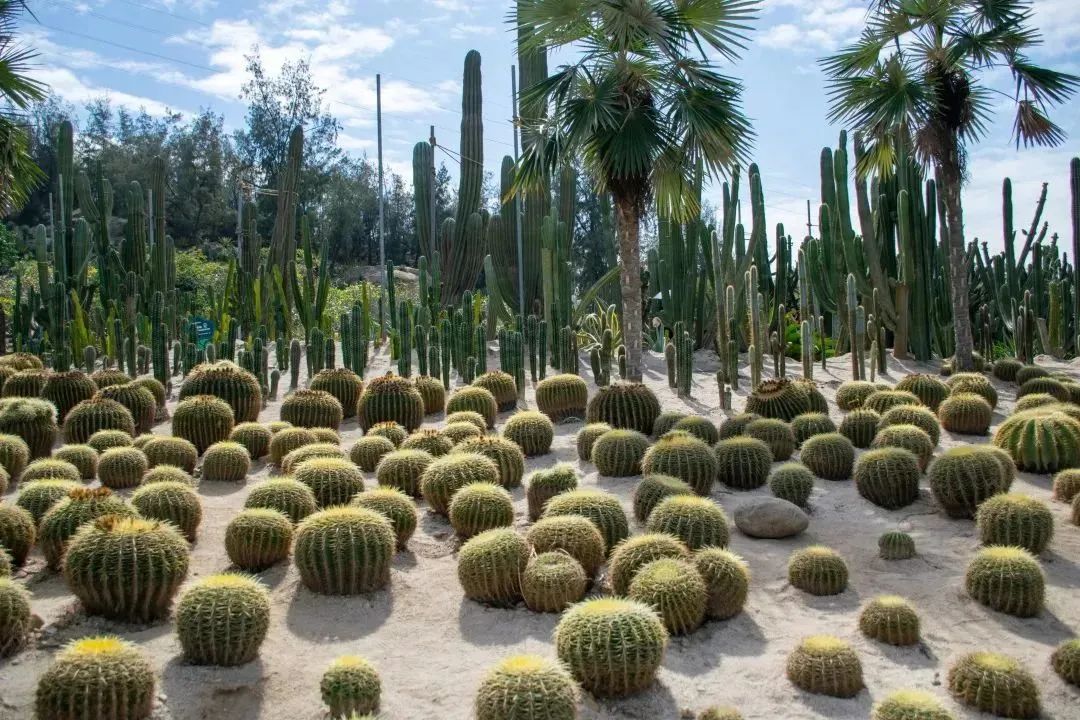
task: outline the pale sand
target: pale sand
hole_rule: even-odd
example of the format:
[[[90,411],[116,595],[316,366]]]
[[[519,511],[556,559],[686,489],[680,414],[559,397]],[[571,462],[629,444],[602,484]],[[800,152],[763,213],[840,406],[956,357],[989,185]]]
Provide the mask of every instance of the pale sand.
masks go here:
[[[1020,474],[1013,489],[1049,501],[1057,523],[1054,541],[1041,559],[1047,578],[1047,609],[1037,618],[1022,620],[986,609],[965,596],[962,585],[965,566],[979,546],[972,521],[949,520],[937,510],[926,489],[917,504],[892,513],[861,500],[851,482],[817,481],[811,502],[811,525],[800,537],[781,541],[753,540],[733,529],[732,548],[746,559],[754,576],[745,611],[729,621],[709,623],[689,637],[671,640],[656,683],[647,692],[614,702],[583,696],[581,718],[675,719],[717,703],[737,706],[747,718],[868,718],[872,704],[896,688],[913,687],[931,691],[961,717],[978,717],[953,703],[942,684],[952,660],[969,650],[988,649],[1015,655],[1035,674],[1042,692],[1046,718],[1080,717],[1080,693],[1053,674],[1048,659],[1055,646],[1080,628],[1080,529],[1069,524],[1066,505],[1050,501],[1050,476]],[[273,596],[272,626],[257,662],[231,669],[188,666],[182,659],[171,623],[136,628],[84,616],[60,577],[45,571],[42,556],[35,550],[25,578],[46,628],[30,648],[0,664],[0,719],[31,718],[35,682],[63,642],[98,633],[116,633],[137,643],[152,659],[161,677],[156,718],[244,720],[250,718],[305,720],[325,717],[319,694],[319,676],[332,659],[345,653],[364,655],[378,667],[383,685],[382,717],[393,720],[428,718],[471,719],[474,693],[485,670],[502,658],[522,651],[555,657],[551,637],[559,616],[534,614],[522,606],[513,610],[488,609],[463,598],[456,576],[456,540],[446,520],[421,509],[421,525],[406,551],[396,555],[390,588],[364,597],[320,597],[303,588],[291,563],[261,573]],[[848,701],[798,692],[785,678],[785,657],[803,636],[831,633],[852,642],[862,659],[867,689]],[[193,553],[191,581],[230,568],[223,549],[223,531],[252,486],[272,473],[260,460],[245,485],[202,484],[205,515]],[[921,611],[924,642],[912,648],[893,648],[862,638],[857,627],[858,610],[870,597],[886,593],[903,594]],[[816,598],[794,589],[786,582],[786,562],[793,550],[820,542],[837,549],[850,563],[849,589],[838,597]],[[712,352],[700,352],[692,399],[679,399],[667,386],[663,357],[649,354],[646,379],[666,409],[689,411],[720,421]],[[601,478],[590,464],[578,462],[573,442],[580,423],[558,425],[552,454],[527,461],[527,473],[566,460],[580,468],[583,487],[599,487],[618,494],[631,518],[631,493],[638,479]],[[877,557],[877,537],[895,527],[911,532],[919,548],[916,559],[888,563]],[[824,373],[818,364],[814,377],[831,400],[840,381],[851,377],[848,358],[837,358]],[[712,496],[731,513],[741,500],[769,495],[767,488],[739,494],[718,486]],[[935,372],[936,367],[890,361],[889,374],[880,380],[892,383],[909,372]],[[1012,407],[1016,387],[994,380],[1002,398],[995,416],[995,427]],[[944,433],[938,451],[957,445],[989,440]],[[514,493],[518,530],[527,528],[524,489]],[[353,419],[341,428],[345,450],[361,433]],[[391,366],[384,354],[374,360],[368,377]],[[273,402],[259,417],[263,421],[277,420],[279,404]],[[734,407],[741,410],[749,380],[744,379]],[[1039,364],[1074,370],[1043,357]],[[801,372],[799,362],[788,362],[789,373]],[[168,423],[154,430],[168,435]]]

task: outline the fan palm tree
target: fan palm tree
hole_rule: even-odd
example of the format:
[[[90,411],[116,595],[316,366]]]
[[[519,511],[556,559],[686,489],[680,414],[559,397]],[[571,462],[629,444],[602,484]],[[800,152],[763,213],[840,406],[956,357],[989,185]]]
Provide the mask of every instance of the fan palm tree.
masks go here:
[[[599,191],[610,193],[615,204],[622,300],[622,322],[628,379],[641,380],[642,306],[639,233],[642,219],[653,198],[664,215],[683,220],[697,211],[695,194],[690,191],[699,166],[715,177],[747,157],[753,134],[741,106],[742,84],[720,73],[707,51],[732,62],[743,48],[744,34],[758,7],[755,0],[527,0],[519,2],[516,19],[524,53],[539,48],[575,52],[577,58],[522,92],[522,106],[543,108],[542,117],[521,120],[535,140],[527,145],[516,169],[514,191],[519,192],[540,186],[564,162],[579,156],[590,175],[598,179]]]
[[[961,195],[969,147],[986,135],[993,110],[1002,97],[1016,108],[1012,134],[1018,146],[1056,146],[1064,142],[1065,132],[1048,117],[1049,109],[1066,101],[1077,90],[1080,78],[1035,65],[1026,54],[1042,40],[1031,24],[1032,4],[1029,0],[874,0],[869,11],[867,27],[857,42],[820,61],[829,79],[831,120],[852,126],[866,145],[857,173],[890,175],[902,143],[908,143],[922,163],[933,167],[944,212],[941,232],[948,244],[955,343],[955,362],[959,369],[971,369],[973,349]],[[1011,77],[1008,93],[991,85],[1007,72]]]
[[[27,110],[32,103],[44,99],[47,87],[25,74],[36,55],[33,51],[18,44],[15,37],[18,14],[26,9],[24,0],[0,0],[0,214],[11,212],[25,204],[30,192],[44,177],[30,155],[28,137],[18,118],[18,112]]]

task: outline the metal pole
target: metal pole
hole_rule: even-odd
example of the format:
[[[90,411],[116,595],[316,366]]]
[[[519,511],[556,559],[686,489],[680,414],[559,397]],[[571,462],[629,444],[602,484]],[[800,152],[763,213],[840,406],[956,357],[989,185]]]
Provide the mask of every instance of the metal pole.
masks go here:
[[[519,313],[524,317],[527,313],[525,306],[522,217],[521,206],[521,194],[516,194],[514,198],[515,231],[517,256]],[[515,166],[519,161],[519,129],[520,119],[518,115],[518,98],[516,68],[512,65],[511,70],[512,95],[514,128],[513,137]]]
[[[378,201],[378,230],[380,257],[380,264],[383,268],[384,278],[384,292],[388,289],[391,280],[388,276],[386,268],[384,228],[384,185],[383,162],[382,122],[381,113],[381,75],[377,73],[376,78],[377,122],[378,181],[379,196]]]

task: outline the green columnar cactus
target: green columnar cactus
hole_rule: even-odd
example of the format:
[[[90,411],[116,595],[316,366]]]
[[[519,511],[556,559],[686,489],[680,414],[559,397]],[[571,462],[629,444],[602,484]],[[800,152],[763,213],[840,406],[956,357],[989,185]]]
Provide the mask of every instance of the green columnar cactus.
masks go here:
[[[458,558],[458,578],[467,598],[479,602],[495,605],[510,605],[521,599],[521,579],[529,559],[529,547],[525,539],[509,528],[497,528],[480,533],[466,542],[461,548]]]
[[[932,456],[934,445],[932,440],[928,434],[920,428],[913,425],[900,424],[880,427],[871,444],[871,448],[875,449],[886,448],[901,448],[907,450],[916,456],[920,471],[924,470]]]
[[[362,428],[366,432],[379,423],[391,421],[396,422],[409,432],[416,430],[422,423],[426,408],[423,396],[409,380],[388,373],[369,382],[360,397],[357,410],[358,419]]]
[[[1051,656],[1051,664],[1055,672],[1066,682],[1075,686],[1080,686],[1080,639],[1073,639],[1062,642]]]
[[[432,428],[415,430],[401,445],[401,449],[416,449],[426,451],[434,457],[440,457],[449,453],[454,447],[453,442],[439,430]]]
[[[332,595],[351,595],[374,591],[384,587],[390,580],[390,564],[396,544],[396,537],[390,521],[377,512],[356,507],[335,507],[311,515],[304,519],[297,528],[294,557],[304,585],[313,592]]]
[[[651,607],[632,600],[601,598],[578,603],[564,613],[554,633],[557,656],[584,688],[595,695],[603,697],[619,697],[639,692],[651,685],[662,660],[667,638],[663,624]]]
[[[245,446],[237,442],[229,441],[223,441],[214,444],[207,449],[204,455],[202,467],[202,479],[206,481],[241,483],[245,480],[251,465],[251,458]]]
[[[502,432],[505,438],[517,444],[522,450],[526,457],[533,457],[543,455],[548,453],[554,438],[554,428],[552,422],[546,414],[538,411],[519,411],[509,418],[505,424]]]
[[[543,518],[529,528],[525,539],[537,554],[557,552],[568,555],[579,563],[588,577],[594,577],[605,560],[606,554],[606,547],[603,537],[595,524],[587,518],[577,515],[566,515]]]
[[[189,563],[187,542],[173,525],[159,521],[105,516],[83,526],[70,540],[64,564],[65,581],[82,603],[88,613],[126,622],[146,623],[164,617],[168,612],[173,597],[186,577]]]
[[[937,410],[939,405],[950,393],[950,387],[933,375],[927,374],[915,374],[905,376],[896,384],[896,390],[910,392],[916,396],[922,404],[928,407],[933,411]]]
[[[329,428],[337,431],[343,418],[342,404],[330,393],[319,390],[307,390],[301,389],[293,392],[282,402],[280,413],[281,419],[299,427],[316,428]]]
[[[443,384],[438,378],[425,375],[419,375],[412,380],[424,403],[424,414],[429,415],[443,412],[446,404],[446,390]]]
[[[302,461],[291,470],[296,480],[310,487],[320,508],[328,508],[346,504],[358,493],[364,491],[364,481],[361,471],[350,461],[336,457],[315,457]]]
[[[315,496],[310,487],[292,478],[280,477],[270,479],[254,487],[246,498],[244,507],[249,509],[256,508],[273,509],[287,516],[292,523],[297,523],[318,510],[318,504]]]
[[[81,487],[79,483],[71,480],[46,478],[27,482],[22,486],[16,499],[16,505],[25,510],[31,515],[36,526],[48,510],[63,499],[72,491]]]
[[[995,445],[1009,452],[1019,470],[1039,473],[1053,473],[1061,469],[1080,466],[1080,422],[1052,408],[1031,410],[1014,414],[998,427],[993,439]]]
[[[789,656],[787,662],[787,675],[793,684],[806,692],[842,698],[855,697],[864,687],[861,663],[855,651],[845,642],[835,637],[822,635],[805,638]]]
[[[254,578],[232,573],[223,573],[205,578],[186,590],[177,601],[176,616],[177,634],[184,657],[188,662],[199,665],[234,666],[245,664],[255,659],[269,628],[270,618],[270,599],[268,590]]]
[[[318,442],[318,438],[312,430],[305,428],[298,428],[289,426],[274,433],[270,441],[269,450],[270,461],[274,464],[280,466],[286,456],[295,450]]]
[[[811,401],[805,385],[783,378],[764,381],[757,386],[746,399],[746,413],[753,413],[765,418],[773,418],[789,422],[798,415],[811,411]]]
[[[244,422],[235,426],[229,437],[230,442],[238,443],[246,449],[251,460],[257,460],[267,455],[272,437],[272,433],[266,426],[253,422]]]
[[[72,463],[53,457],[36,459],[29,464],[23,472],[20,479],[24,482],[49,478],[68,480],[74,482],[81,480],[81,474],[78,468]]]
[[[93,480],[97,475],[97,461],[98,455],[97,450],[88,445],[66,445],[52,454],[54,459],[70,463],[76,467],[79,472],[79,479],[86,481]]]
[[[526,493],[529,519],[534,522],[540,518],[548,501],[556,495],[576,489],[578,485],[578,476],[576,470],[570,465],[566,463],[560,463],[549,469],[536,471],[530,477]]]
[[[810,594],[820,596],[836,595],[846,591],[848,580],[848,571],[847,564],[839,554],[827,547],[816,545],[799,550],[791,555],[788,565],[788,580],[791,585]]]
[[[349,454],[350,460],[365,472],[374,472],[379,463],[386,455],[395,451],[395,444],[383,436],[366,436],[359,439],[352,447]]]
[[[182,482],[161,481],[142,486],[131,497],[132,505],[143,518],[164,521],[170,523],[180,530],[189,542],[194,542],[202,519],[202,508],[200,499],[190,484]]]
[[[707,616],[712,619],[727,620],[742,611],[749,591],[750,575],[748,567],[740,557],[725,549],[714,547],[706,547],[695,552],[691,559],[704,581],[708,595],[706,610]]]
[[[880,414],[874,410],[866,409],[854,410],[844,417],[839,427],[839,432],[844,436],[857,448],[866,448],[870,446],[880,423]]]
[[[762,441],[754,438],[738,436],[719,441],[714,450],[718,463],[717,477],[720,482],[731,488],[739,490],[751,490],[760,487],[766,483],[773,457],[768,445]]]
[[[698,495],[709,495],[716,478],[718,466],[718,460],[712,449],[704,442],[695,437],[681,433],[664,436],[654,445],[647,449],[642,460],[642,472],[647,475],[664,475],[684,480]]]
[[[1032,554],[1023,548],[1002,546],[991,546],[979,551],[968,567],[965,578],[965,586],[968,593],[973,599],[997,611],[1021,617],[1033,617],[1042,611],[1045,594],[1045,579],[1042,569]]]
[[[578,432],[575,441],[579,460],[586,462],[591,462],[592,448],[596,440],[605,433],[613,428],[606,423],[589,423]]]
[[[93,718],[101,720],[144,720],[151,717],[155,696],[155,676],[153,666],[134,644],[109,636],[96,636],[75,641],[64,648],[38,681],[35,699],[35,716],[41,720],[68,720],[72,718]]]
[[[604,433],[592,444],[591,459],[601,475],[612,477],[627,477],[641,474],[642,468],[641,463],[649,446],[648,439],[641,433],[634,430],[617,428]]]
[[[920,618],[910,603],[898,596],[884,595],[873,598],[862,610],[859,619],[859,628],[866,637],[895,646],[907,646],[917,644],[920,638]]]
[[[1039,500],[1017,493],[1003,493],[992,496],[980,504],[976,512],[976,521],[981,543],[985,545],[1017,546],[1037,555],[1047,548],[1052,537],[1054,528],[1053,515],[1048,506]]]
[[[257,420],[262,407],[263,399],[259,382],[255,375],[227,360],[198,365],[186,377],[180,389],[180,401],[199,395],[212,395],[225,401],[232,408],[236,422],[252,422]]]
[[[25,646],[34,625],[30,602],[30,595],[23,586],[6,577],[0,577],[0,658],[5,658],[15,654]]]
[[[98,388],[88,376],[79,370],[66,372],[53,373],[46,378],[44,385],[40,392],[42,398],[56,405],[58,421],[62,422],[72,408],[79,403],[90,398],[96,393]]]
[[[450,397],[447,403],[446,412],[451,413],[461,411],[471,411],[479,413],[485,420],[488,429],[493,429],[495,425],[495,420],[498,410],[496,398],[490,391],[482,387],[468,386],[455,391]]]
[[[904,448],[892,447],[882,447],[867,452],[860,456],[855,464],[853,474],[857,490],[861,496],[882,508],[893,510],[905,507],[918,499],[920,472],[917,456]]]
[[[149,461],[144,452],[134,447],[117,447],[106,450],[100,457],[98,464],[98,477],[103,486],[113,489],[125,489],[138,486],[149,467]]]
[[[646,522],[651,512],[662,500],[674,495],[694,495],[694,489],[686,482],[678,478],[660,474],[646,474],[642,481],[636,486],[633,497],[633,503],[635,519],[642,523]]]
[[[328,706],[330,717],[334,720],[345,720],[362,717],[375,717],[366,713],[375,713],[380,706],[381,682],[376,669],[364,658],[357,656],[343,656],[333,660],[323,675],[320,682],[320,691],[323,702]]]
[[[522,576],[522,595],[527,607],[534,612],[551,613],[560,613],[567,607],[583,598],[587,589],[589,580],[583,568],[574,558],[563,552],[546,552],[533,556],[529,561]]]
[[[0,401],[0,434],[14,435],[23,439],[29,451],[30,459],[48,456],[56,439],[58,428],[56,422],[56,408],[50,403],[44,400],[28,398],[5,398]],[[87,436],[78,437],[68,437],[67,442],[84,443]],[[92,402],[88,400],[80,403],[76,408]]]
[[[900,531],[887,531],[878,538],[879,555],[882,559],[891,561],[909,559],[915,556],[916,552],[914,539],[908,534]]]
[[[101,389],[98,393],[99,397],[106,398],[117,402],[129,410],[135,423],[135,434],[149,432],[153,426],[156,418],[157,405],[152,393],[145,388],[131,383],[121,385],[114,385]]]
[[[577,716],[577,708],[579,692],[576,683],[563,665],[535,655],[516,655],[502,661],[486,672],[475,699],[474,707],[476,720],[506,720],[510,718],[532,718],[548,720],[574,720]]]
[[[225,535],[225,548],[230,561],[240,569],[252,572],[259,572],[287,558],[293,536],[293,525],[289,518],[280,511],[269,508],[244,509],[227,524]]]
[[[41,520],[38,536],[38,541],[50,569],[57,570],[61,568],[61,562],[69,540],[83,524],[105,515],[135,516],[136,512],[125,503],[122,498],[116,496],[107,488],[88,489],[83,487],[70,490],[65,498],[51,507]]]
[[[487,530],[512,525],[514,517],[513,501],[508,491],[498,485],[484,482],[474,482],[459,489],[451,495],[447,513],[452,526],[459,537],[466,539]]]
[[[0,465],[12,480],[18,480],[30,459],[30,453],[29,446],[21,436],[12,434],[0,434]]]
[[[805,507],[813,490],[815,473],[802,463],[790,462],[781,465],[770,472],[768,479],[769,489],[775,497],[786,500],[801,507]]]
[[[376,468],[376,478],[381,486],[398,489],[413,497],[421,497],[421,480],[424,473],[435,459],[429,454],[421,450],[397,450],[384,456]]]
[[[512,489],[520,486],[524,471],[524,455],[519,444],[498,436],[485,436],[463,442],[453,449],[453,453],[466,453],[482,455],[492,460],[498,468],[498,483],[508,489]]]
[[[685,560],[666,558],[652,561],[640,568],[631,582],[628,593],[629,597],[656,609],[669,632],[676,635],[687,634],[700,627],[705,618],[708,594],[704,580],[694,565]]]
[[[706,547],[726,547],[730,539],[730,531],[727,517],[722,508],[710,499],[695,496],[675,495],[662,500],[650,514],[646,526],[650,532],[669,534],[681,540],[693,551]]]
[[[201,455],[214,443],[226,440],[234,427],[233,412],[228,403],[216,397],[207,395],[195,395],[179,402],[173,411],[172,424],[173,435],[190,441]]]
[[[651,533],[631,537],[623,541],[612,549],[608,573],[613,592],[617,595],[626,595],[635,576],[642,567],[655,560],[666,558],[685,559],[689,557],[689,550],[685,544],[671,535],[660,533]]]
[[[588,395],[586,383],[579,376],[571,374],[559,374],[544,379],[536,385],[536,401],[538,409],[554,422],[558,422],[571,418],[585,419],[587,413]]]
[[[1,504],[0,509],[0,547],[6,549],[11,559],[11,563],[16,567],[21,567],[25,562],[30,550],[33,546],[36,538],[36,524],[33,517],[27,510],[14,504]]]
[[[487,457],[473,452],[456,452],[431,462],[423,471],[420,481],[423,496],[435,513],[447,515],[450,503],[455,493],[467,485],[474,483],[487,483],[499,486],[499,470],[495,462]]]
[[[621,541],[629,535],[629,524],[618,498],[610,493],[598,490],[580,489],[562,493],[550,499],[544,509],[542,517],[546,518],[570,515],[582,516],[592,521],[600,531],[605,541],[605,546],[609,552]]]
[[[1039,691],[1034,677],[1016,660],[1008,656],[989,652],[973,652],[959,658],[948,671],[947,682],[950,693],[956,700],[973,709],[1000,717],[1026,719],[1040,717]]]
[[[746,427],[745,436],[763,441],[768,445],[774,461],[786,461],[796,449],[796,440],[791,428],[785,421],[769,418],[764,418],[750,422]]]
[[[30,369],[17,372],[12,375],[4,382],[0,396],[7,398],[21,397],[26,398],[36,398],[41,396],[47,380],[47,376],[44,370]]]
[[[100,454],[111,448],[118,447],[127,447],[134,446],[134,441],[131,435],[122,430],[118,430],[107,429],[97,431],[87,439],[86,444]],[[139,436],[147,441],[155,436],[151,434],[147,433]]]
[[[798,416],[791,421],[791,429],[796,443],[800,445],[809,438],[815,435],[836,432],[836,426],[826,413],[810,412]]]
[[[587,412],[588,423],[604,422],[615,428],[622,428],[634,430],[644,434],[652,432],[655,421],[660,412],[660,403],[651,390],[641,383],[627,383],[623,382],[602,388],[589,401]]]
[[[951,432],[960,434],[979,435],[986,435],[992,421],[993,407],[980,395],[973,393],[954,393],[942,402],[938,410],[938,416],[942,427]]]
[[[146,456],[150,469],[162,465],[174,466],[180,468],[189,474],[193,473],[198,459],[198,451],[194,444],[182,438],[168,437],[157,437],[143,444],[142,451]]]
[[[671,431],[677,423],[687,417],[686,413],[678,411],[664,411],[659,414],[654,421],[651,433],[652,437],[660,437]]]

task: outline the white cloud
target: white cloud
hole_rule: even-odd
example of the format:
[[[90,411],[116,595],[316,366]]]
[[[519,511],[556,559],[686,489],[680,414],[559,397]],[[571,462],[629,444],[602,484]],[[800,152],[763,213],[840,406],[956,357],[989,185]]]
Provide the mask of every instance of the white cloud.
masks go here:
[[[767,0],[764,11],[767,15],[773,12],[786,15],[784,20],[767,28],[759,42],[769,47],[784,48],[794,52],[819,54],[823,51],[831,51],[856,38],[867,20],[865,3],[852,0]]]
[[[789,23],[785,23],[768,28],[766,32],[758,41],[767,47],[793,49],[803,36],[802,30],[796,25]]]
[[[117,105],[143,109],[149,114],[159,116],[165,115],[168,110],[179,111],[179,109],[153,99],[126,93],[85,81],[67,68],[51,67],[36,71],[35,78],[49,85],[52,91],[67,101],[79,105],[101,98],[106,98]]]
[[[469,3],[464,0],[429,0],[430,4],[442,10],[453,12],[468,12],[470,9]]]
[[[482,25],[463,23],[456,23],[450,31],[449,36],[453,39],[463,39],[469,36],[485,36],[493,34],[497,28],[487,25]]]

